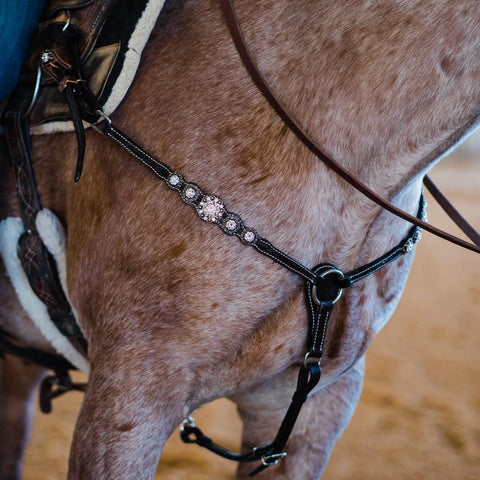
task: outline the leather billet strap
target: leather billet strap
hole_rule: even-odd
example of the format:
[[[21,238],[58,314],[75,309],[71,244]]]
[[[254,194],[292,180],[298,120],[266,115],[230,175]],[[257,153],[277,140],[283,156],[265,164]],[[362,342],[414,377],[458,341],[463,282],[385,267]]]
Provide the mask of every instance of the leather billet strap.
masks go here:
[[[469,243],[405,212],[377,194],[361,181],[355,177],[351,173],[325,152],[320,147],[298,124],[294,119],[292,114],[286,111],[276,98],[264,77],[257,67],[244,40],[231,0],[220,0],[230,32],[243,63],[256,85],[270,105],[285,123],[310,151],[348,183],[379,206],[397,216],[425,230],[450,242],[480,254],[480,234],[470,235],[472,227],[463,231],[475,244]],[[459,227],[463,229],[460,222]]]

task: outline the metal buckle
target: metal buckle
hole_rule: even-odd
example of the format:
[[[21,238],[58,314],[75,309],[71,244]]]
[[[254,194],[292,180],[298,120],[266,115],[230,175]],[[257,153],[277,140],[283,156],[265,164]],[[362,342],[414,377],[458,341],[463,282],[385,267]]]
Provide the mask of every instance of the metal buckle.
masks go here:
[[[105,114],[102,110],[97,110],[94,111],[99,115],[99,119],[94,123],[90,124],[94,130],[95,130],[99,133],[103,134],[103,133],[97,126],[97,124],[103,121],[107,122],[110,126],[112,123],[110,117]],[[192,417],[187,417],[190,418]]]
[[[345,274],[340,270],[335,268],[331,268],[324,271],[319,274],[320,278],[324,278],[328,275],[333,274],[337,276],[342,280],[345,279]],[[313,285],[311,292],[313,302],[318,306],[322,307],[325,302],[318,299],[317,292],[317,285]],[[341,297],[343,292],[343,288],[340,288],[336,296],[333,300],[329,301],[332,305],[338,302]]]
[[[262,465],[267,466],[273,465],[277,465],[279,461],[279,460],[287,456],[287,452],[280,452],[282,453],[271,454],[269,455],[265,455],[261,457]]]

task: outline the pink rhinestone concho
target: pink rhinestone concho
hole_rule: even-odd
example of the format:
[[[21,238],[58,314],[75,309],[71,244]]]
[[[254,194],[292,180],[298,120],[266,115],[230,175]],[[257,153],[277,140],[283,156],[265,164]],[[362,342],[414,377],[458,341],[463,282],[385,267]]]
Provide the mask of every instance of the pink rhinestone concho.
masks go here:
[[[223,202],[219,197],[212,195],[206,195],[205,194],[196,208],[198,214],[201,219],[207,222],[212,223],[218,223],[221,219],[225,211],[225,206]]]

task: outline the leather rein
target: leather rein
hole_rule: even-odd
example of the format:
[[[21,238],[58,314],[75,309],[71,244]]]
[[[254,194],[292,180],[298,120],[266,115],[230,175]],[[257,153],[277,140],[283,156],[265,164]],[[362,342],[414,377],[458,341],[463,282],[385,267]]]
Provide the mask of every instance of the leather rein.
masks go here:
[[[356,189],[380,206],[413,225],[405,238],[396,246],[380,257],[363,266],[346,273],[333,264],[325,263],[309,268],[280,250],[251,227],[247,226],[239,214],[229,211],[220,197],[206,193],[196,183],[186,180],[183,175],[148,153],[114,125],[111,119],[105,115],[81,74],[77,52],[80,33],[73,24],[54,26],[47,39],[49,55],[42,56],[44,72],[57,83],[66,96],[79,143],[75,181],[81,176],[85,143],[82,120],[92,124],[94,129],[110,138],[147,167],[172,190],[177,192],[184,203],[194,208],[201,219],[219,227],[224,234],[237,237],[243,244],[250,247],[303,278],[305,282],[305,294],[309,323],[306,354],[299,370],[297,386],[286,414],[273,441],[243,454],[234,453],[216,444],[199,429],[191,417],[186,419],[181,428],[181,438],[188,443],[196,443],[226,458],[241,462],[261,461],[260,465],[252,472],[253,476],[286,456],[285,447],[303,405],[321,377],[321,363],[329,318],[344,289],[363,279],[413,250],[421,235],[421,228],[467,249],[480,253],[480,236],[446,200],[455,222],[463,226],[465,232],[475,244],[466,242],[426,223],[425,201],[421,195],[416,216],[410,215],[379,196],[324,152],[298,125],[278,101],[252,59],[241,33],[231,0],[220,0],[234,42],[242,60],[256,85],[277,113],[304,144],[322,161]],[[28,136],[28,120],[18,112],[8,112],[5,129],[15,171],[15,156],[26,163],[20,170],[29,172],[26,178],[16,173],[16,184],[24,182],[23,190],[35,197],[36,186],[31,161]],[[62,381],[61,376],[70,366],[65,363],[57,364],[58,358],[49,357],[42,363],[43,357],[37,351],[29,357],[6,339],[8,333],[0,331],[0,348],[53,369],[57,374],[41,392],[41,398],[49,400],[64,391],[83,388],[76,386],[67,378]],[[86,352],[86,344],[78,329],[69,324],[68,328],[64,326],[65,335],[72,337],[78,349]],[[62,303],[61,322],[71,317],[69,308]],[[31,225],[26,235],[36,235],[33,219],[24,218]],[[54,322],[56,310],[53,304],[51,317]],[[56,51],[63,61],[51,53]],[[51,390],[54,385],[60,386],[56,391]],[[429,179],[426,187],[433,188]],[[60,303],[66,299],[60,295]],[[59,286],[55,281],[53,289]],[[436,191],[435,197],[442,196]]]

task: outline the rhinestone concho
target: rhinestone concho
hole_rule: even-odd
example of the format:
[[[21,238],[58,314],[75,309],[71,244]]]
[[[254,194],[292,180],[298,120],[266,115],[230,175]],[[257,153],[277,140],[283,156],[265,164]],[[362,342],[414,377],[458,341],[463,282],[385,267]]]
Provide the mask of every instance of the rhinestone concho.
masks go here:
[[[211,223],[218,223],[221,219],[225,211],[225,207],[223,201],[219,197],[212,195],[205,195],[201,200],[197,208],[197,212],[200,218],[205,221]]]

